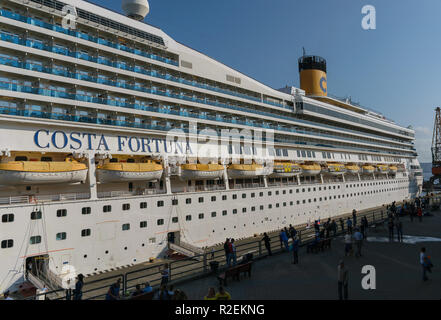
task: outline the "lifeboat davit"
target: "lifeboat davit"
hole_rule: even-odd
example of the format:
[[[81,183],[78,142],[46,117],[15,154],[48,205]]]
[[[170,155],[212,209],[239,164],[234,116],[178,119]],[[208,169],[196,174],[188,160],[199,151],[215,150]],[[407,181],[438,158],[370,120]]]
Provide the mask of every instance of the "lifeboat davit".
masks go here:
[[[222,179],[224,172],[224,166],[220,164],[185,164],[181,166],[181,173],[180,178],[184,180],[203,180]]]
[[[366,166],[362,166],[362,173],[365,174],[370,174],[374,173],[375,169],[373,166],[369,165],[364,165]]]
[[[264,175],[264,169],[263,165],[255,164],[233,164],[228,167],[228,174],[229,178],[250,178]]]
[[[358,174],[360,171],[360,167],[356,165],[346,165],[345,167],[348,173],[354,174]]]
[[[148,181],[157,180],[161,178],[163,171],[163,166],[153,161],[149,161],[144,163],[136,163],[114,162],[107,163],[97,167],[97,181],[102,183],[109,182],[139,181]]]
[[[287,177],[291,177],[302,174],[302,167],[299,165],[295,163],[277,162],[275,162],[273,168],[273,173],[269,176],[272,177],[282,177],[280,178]]]
[[[341,175],[346,173],[346,168],[344,164],[334,163],[328,163],[324,170],[325,173],[332,175]]]
[[[54,162],[50,161],[13,161],[5,163],[0,163],[0,185],[23,185],[59,183],[76,183],[86,181],[88,169],[86,165],[70,158],[66,158],[65,161],[58,161]]]
[[[308,176],[309,175],[316,175],[320,174],[321,170],[321,166],[317,164],[301,164],[302,171],[302,175]]]
[[[381,174],[385,174],[389,173],[389,166],[385,165],[377,165],[377,172]]]

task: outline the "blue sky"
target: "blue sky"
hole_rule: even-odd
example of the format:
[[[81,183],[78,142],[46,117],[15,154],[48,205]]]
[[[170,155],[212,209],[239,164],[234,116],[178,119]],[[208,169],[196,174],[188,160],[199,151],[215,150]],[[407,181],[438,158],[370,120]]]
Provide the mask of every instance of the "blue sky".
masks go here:
[[[416,131],[417,137],[416,146],[422,162],[431,162],[430,149],[435,107],[441,105],[441,40],[441,1],[437,0],[226,0],[219,1],[202,0],[150,0],[150,12],[145,21],[160,28],[176,40],[202,52],[274,88],[290,85],[299,86],[297,59],[302,53],[303,46],[308,54],[320,55],[328,60],[328,89],[330,93],[339,96],[351,96],[353,100],[381,112],[401,125],[412,125]],[[375,6],[377,15],[376,30],[365,31],[361,27],[362,7],[369,4]],[[121,0],[90,0],[95,3],[117,11],[121,11]]]

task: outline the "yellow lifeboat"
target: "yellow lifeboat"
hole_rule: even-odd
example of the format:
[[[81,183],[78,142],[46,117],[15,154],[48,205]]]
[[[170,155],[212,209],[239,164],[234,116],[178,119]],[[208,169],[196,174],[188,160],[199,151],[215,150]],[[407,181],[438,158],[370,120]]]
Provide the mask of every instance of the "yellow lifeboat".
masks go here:
[[[370,165],[365,165],[363,166],[362,167],[362,173],[365,174],[370,174],[374,173],[375,169],[375,167]]]
[[[314,164],[302,164],[300,165],[302,169],[302,175],[306,176],[311,175],[316,175],[320,174],[321,170],[321,166],[313,163]]]
[[[19,185],[61,183],[75,183],[85,181],[87,177],[88,170],[86,165],[71,158],[66,158],[65,161],[12,161],[4,163],[0,163],[0,185]]]
[[[112,162],[106,163],[97,167],[97,181],[102,183],[109,182],[139,181],[148,181],[157,180],[161,178],[163,171],[162,165],[150,160],[146,162],[137,163],[119,162]]]
[[[222,179],[224,172],[224,166],[220,164],[185,164],[181,166],[181,173],[180,178],[184,180],[201,180],[210,179],[208,180],[217,179]]]
[[[385,174],[389,173],[389,166],[385,165],[380,165],[382,164],[378,165],[377,166],[377,172],[381,174]]]
[[[257,164],[253,163],[255,164],[232,164],[228,166],[228,174],[229,178],[250,178],[264,175],[264,169],[263,165]]]
[[[302,167],[299,165],[295,163],[285,162],[274,162],[273,171],[273,173],[269,176],[272,177],[291,177],[302,174]]]
[[[392,174],[396,174],[398,170],[398,167],[396,166],[389,166],[390,173]]]
[[[354,164],[349,164],[345,166],[348,173],[354,174],[358,174],[360,171],[360,167]]]
[[[341,175],[347,172],[345,165],[340,163],[328,163],[326,167],[324,168],[324,172],[328,174],[335,175]]]

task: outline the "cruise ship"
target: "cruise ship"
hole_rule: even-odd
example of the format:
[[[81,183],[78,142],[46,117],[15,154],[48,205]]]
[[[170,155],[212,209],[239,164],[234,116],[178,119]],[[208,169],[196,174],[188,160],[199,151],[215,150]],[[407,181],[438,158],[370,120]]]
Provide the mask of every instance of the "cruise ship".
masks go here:
[[[298,60],[300,88],[290,86],[274,89],[206,55],[176,41],[160,29],[142,22],[149,11],[148,0],[124,0],[122,4],[125,15],[82,0],[1,0],[0,5],[0,260],[0,293],[14,289],[25,280],[27,267],[38,268],[48,279],[61,278],[68,266],[87,276],[141,263],[165,255],[171,242],[201,249],[222,243],[227,237],[238,239],[277,230],[290,224],[297,225],[350,212],[414,198],[422,192],[422,174],[414,145],[415,133],[411,127],[400,126],[382,115],[347,99],[342,99],[328,95],[326,60],[318,56],[303,55]]]

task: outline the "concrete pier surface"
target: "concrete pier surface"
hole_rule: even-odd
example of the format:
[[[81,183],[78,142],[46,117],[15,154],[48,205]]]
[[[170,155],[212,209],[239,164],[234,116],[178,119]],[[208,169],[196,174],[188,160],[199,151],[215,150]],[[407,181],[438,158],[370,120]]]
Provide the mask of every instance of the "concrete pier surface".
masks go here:
[[[398,243],[395,236],[394,242],[388,242],[388,232],[386,224],[377,231],[369,230],[367,240],[363,242],[362,257],[344,257],[344,242],[342,237],[333,240],[332,248],[316,254],[307,254],[305,246],[299,250],[299,265],[292,264],[292,253],[282,253],[256,261],[253,266],[251,279],[242,276],[240,282],[231,279],[225,288],[231,295],[233,300],[256,300],[267,299],[271,300],[338,299],[337,282],[337,265],[342,258],[349,271],[349,299],[367,299],[372,300],[395,299],[441,299],[441,212],[436,212],[430,217],[424,217],[422,223],[416,218],[412,223],[409,216],[401,218],[406,243]],[[218,281],[214,275],[208,277],[180,284],[178,287],[186,293],[189,299],[200,300],[207,294],[209,286],[218,289]],[[365,265],[374,266],[376,271],[376,290],[364,290],[361,283],[364,275],[360,272]],[[431,257],[434,267],[428,275],[429,281],[422,282],[422,268],[419,262],[419,254],[421,247],[425,247],[427,255]],[[423,239],[419,237],[430,237],[434,239]]]

